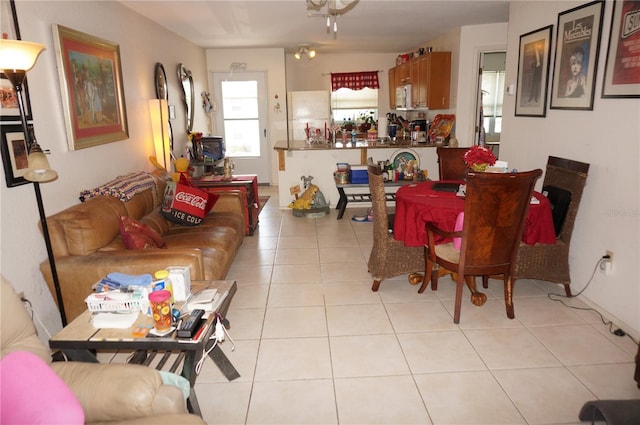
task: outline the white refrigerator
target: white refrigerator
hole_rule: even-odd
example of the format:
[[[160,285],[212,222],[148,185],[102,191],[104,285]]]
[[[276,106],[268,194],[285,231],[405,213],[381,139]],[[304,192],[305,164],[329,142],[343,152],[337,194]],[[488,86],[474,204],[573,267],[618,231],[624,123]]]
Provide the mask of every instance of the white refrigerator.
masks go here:
[[[331,123],[330,100],[330,91],[293,91],[288,93],[288,132],[289,140],[307,140],[306,129],[319,129],[321,134],[324,136],[326,128],[328,138],[328,133]]]

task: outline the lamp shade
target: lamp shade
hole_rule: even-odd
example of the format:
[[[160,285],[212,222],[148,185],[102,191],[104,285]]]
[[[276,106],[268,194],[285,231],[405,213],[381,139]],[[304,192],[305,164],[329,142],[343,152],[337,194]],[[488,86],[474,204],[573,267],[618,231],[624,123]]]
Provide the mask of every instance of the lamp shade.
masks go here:
[[[19,40],[0,39],[0,70],[14,70],[29,71],[34,65],[39,55],[45,48],[43,44]]]
[[[57,172],[51,168],[45,154],[36,141],[34,141],[28,156],[28,161],[29,167],[27,173],[25,173],[24,178],[29,181],[36,182],[48,182],[56,179],[58,176]]]
[[[171,163],[171,152],[169,131],[168,104],[166,99],[153,99],[149,101],[151,121],[154,145],[157,160],[165,169],[169,170]]]

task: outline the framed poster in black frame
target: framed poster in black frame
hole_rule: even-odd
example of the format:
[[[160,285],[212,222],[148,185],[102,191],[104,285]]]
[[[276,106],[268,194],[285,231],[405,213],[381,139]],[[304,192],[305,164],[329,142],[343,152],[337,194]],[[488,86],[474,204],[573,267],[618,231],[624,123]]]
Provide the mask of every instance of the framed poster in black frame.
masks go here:
[[[545,117],[548,94],[548,83],[550,64],[552,32],[553,24],[530,32],[520,36],[515,114],[516,116]]]
[[[5,175],[5,179],[7,187],[13,187],[30,183],[24,176],[28,170],[28,155],[25,135],[21,124],[2,124],[0,127],[0,149]],[[33,127],[29,124],[29,130],[33,135]]]
[[[604,8],[603,0],[599,0],[559,13],[558,18],[556,44],[550,108],[555,109],[584,110],[593,110],[593,105]]]
[[[4,73],[0,73],[0,121],[21,121],[16,94],[11,83],[6,77]],[[0,0],[0,26],[3,37],[15,40],[21,40],[20,35],[15,5],[14,0]],[[25,113],[28,121],[32,119],[27,80],[26,77],[23,83],[23,94]]]

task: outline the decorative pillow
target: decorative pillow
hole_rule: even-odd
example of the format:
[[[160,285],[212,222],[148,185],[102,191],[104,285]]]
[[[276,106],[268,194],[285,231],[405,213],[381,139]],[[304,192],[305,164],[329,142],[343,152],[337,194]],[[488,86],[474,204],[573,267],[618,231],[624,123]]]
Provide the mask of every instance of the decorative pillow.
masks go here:
[[[7,424],[34,424],[65,425],[84,424],[84,414],[82,406],[71,390],[65,383],[42,359],[27,351],[18,351],[6,355],[0,362],[0,374],[2,393],[0,400],[0,423]]]
[[[166,248],[166,244],[160,235],[152,228],[128,216],[120,216],[120,234],[127,249],[147,249]]]
[[[194,226],[200,224],[213,207],[220,195],[210,193],[192,186],[188,180],[181,175],[180,182],[167,182],[163,201],[160,213],[166,219],[175,223],[187,226]]]

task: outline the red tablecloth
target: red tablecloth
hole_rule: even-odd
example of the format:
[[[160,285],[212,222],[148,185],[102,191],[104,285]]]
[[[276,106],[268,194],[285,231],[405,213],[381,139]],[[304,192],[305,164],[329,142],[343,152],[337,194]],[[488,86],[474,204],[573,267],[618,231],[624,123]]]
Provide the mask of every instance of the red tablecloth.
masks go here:
[[[425,222],[435,223],[440,229],[453,230],[458,214],[464,210],[464,198],[458,196],[453,192],[436,191],[432,189],[433,181],[429,181],[403,186],[396,192],[396,208],[394,224],[394,239],[404,241],[405,246],[424,246],[426,239]],[[542,194],[534,191],[534,196],[539,200],[539,204],[530,204],[523,234],[523,242],[530,245],[538,243],[555,244],[555,233],[549,200]],[[447,242],[451,239],[438,241],[436,242]]]

